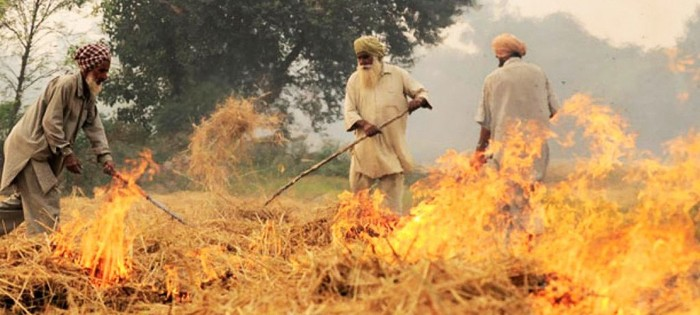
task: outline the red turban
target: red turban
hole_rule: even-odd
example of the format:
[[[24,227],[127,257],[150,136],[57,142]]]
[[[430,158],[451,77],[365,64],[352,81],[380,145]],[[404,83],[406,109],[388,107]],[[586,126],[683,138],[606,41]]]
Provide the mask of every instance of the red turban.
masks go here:
[[[76,51],[74,59],[77,63],[81,71],[90,71],[98,65],[107,60],[111,60],[111,55],[109,46],[103,43],[87,44]]]

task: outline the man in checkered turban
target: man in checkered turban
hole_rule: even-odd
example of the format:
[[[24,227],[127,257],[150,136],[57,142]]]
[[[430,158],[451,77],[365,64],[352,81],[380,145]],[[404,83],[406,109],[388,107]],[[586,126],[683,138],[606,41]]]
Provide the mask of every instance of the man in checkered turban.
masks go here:
[[[111,60],[111,56],[110,49],[106,44],[100,43],[94,44],[89,44],[82,47],[77,50],[74,58],[78,65],[81,71],[89,71],[91,70],[102,62]]]
[[[89,89],[93,97],[96,96],[101,92],[102,84],[107,78],[107,72],[109,69],[109,65],[111,62],[111,55],[109,46],[103,43],[87,44],[77,50],[74,58],[78,65],[85,79]],[[101,65],[106,66],[106,71],[102,72],[98,71],[92,71]]]
[[[81,174],[82,166],[73,149],[78,132],[81,128],[91,144],[91,149],[106,174],[114,174],[114,166],[104,128],[96,106],[96,97],[102,89],[102,84],[107,80],[111,62],[109,47],[101,43],[85,45],[77,50],[74,58],[79,66],[78,72],[57,77],[51,80],[37,102],[27,108],[22,117],[12,129],[4,144],[5,157],[0,190],[5,190],[12,187],[15,193],[11,197],[0,203],[0,235],[7,233],[26,220],[27,225],[27,234],[32,235],[52,232],[58,226],[60,213],[58,178],[64,168],[75,174]]]

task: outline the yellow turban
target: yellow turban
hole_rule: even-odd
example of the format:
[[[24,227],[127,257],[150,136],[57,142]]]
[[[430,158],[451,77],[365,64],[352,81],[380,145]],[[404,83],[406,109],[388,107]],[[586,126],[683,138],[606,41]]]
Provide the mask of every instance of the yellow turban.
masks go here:
[[[362,36],[354,41],[354,49],[356,54],[359,54],[361,52],[365,52],[380,58],[386,56],[386,48],[376,37],[372,36]]]
[[[513,35],[508,33],[504,33],[495,37],[492,42],[492,47],[495,53],[498,58],[508,57],[514,54],[517,54],[522,57],[526,54],[527,49],[526,44]]]

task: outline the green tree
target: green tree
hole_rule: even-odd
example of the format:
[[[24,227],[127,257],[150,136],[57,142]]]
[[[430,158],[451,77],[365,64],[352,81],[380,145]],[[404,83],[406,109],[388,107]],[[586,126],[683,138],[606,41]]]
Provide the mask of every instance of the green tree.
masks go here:
[[[57,23],[51,23],[50,18],[62,11],[82,4],[86,0],[0,0],[0,10],[4,14],[0,24],[0,37],[7,59],[17,59],[17,67],[9,66],[0,76],[0,80],[7,84],[13,95],[11,103],[4,105],[10,107],[3,123],[12,126],[17,117],[22,104],[22,98],[25,91],[35,83],[52,75],[57,71],[48,68],[47,60],[48,56],[36,52],[49,33],[61,33],[56,27]]]
[[[11,99],[0,102],[0,173],[2,169],[2,164],[4,156],[3,148],[4,140],[18,118],[24,94],[32,85],[56,73],[57,69],[48,68],[48,55],[38,53],[38,48],[47,41],[47,35],[53,33],[61,33],[59,25],[51,21],[52,17],[63,10],[82,5],[86,0],[0,0],[0,47],[2,47],[2,53],[4,69],[0,70],[0,80],[11,94]]]
[[[472,4],[472,0],[251,0],[226,1],[215,0],[104,0],[103,5],[105,29],[122,66],[112,77],[105,99],[110,104],[126,103],[132,105],[118,110],[119,119],[138,123],[152,132],[166,133],[186,129],[212,110],[217,100],[232,93],[247,97],[260,97],[259,110],[287,114],[290,123],[294,112],[307,116],[316,130],[341,117],[345,81],[353,70],[354,60],[352,41],[361,34],[375,34],[386,38],[394,64],[409,65],[413,62],[412,52],[416,46],[435,44],[440,41],[440,30],[454,23],[453,18]]]

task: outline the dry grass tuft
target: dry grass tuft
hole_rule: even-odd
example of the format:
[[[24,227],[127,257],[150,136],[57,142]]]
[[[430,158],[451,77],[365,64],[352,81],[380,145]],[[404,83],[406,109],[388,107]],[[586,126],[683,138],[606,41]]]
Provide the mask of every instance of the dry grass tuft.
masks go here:
[[[238,165],[248,159],[248,151],[259,135],[265,132],[275,132],[281,121],[276,117],[255,113],[253,99],[240,99],[232,96],[220,104],[215,112],[208,118],[203,120],[195,129],[191,137],[188,173],[190,177],[210,190],[219,193],[226,193],[230,177],[237,174]],[[281,141],[279,134],[274,134],[276,141]]]

